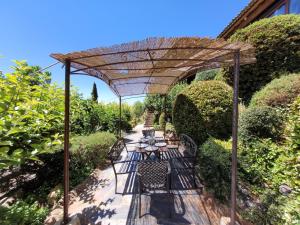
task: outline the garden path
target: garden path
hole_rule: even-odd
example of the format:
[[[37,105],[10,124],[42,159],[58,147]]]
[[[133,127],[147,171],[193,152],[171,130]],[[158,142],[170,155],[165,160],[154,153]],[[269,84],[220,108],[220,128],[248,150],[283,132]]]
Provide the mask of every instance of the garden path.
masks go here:
[[[160,193],[149,195],[143,195],[142,200],[142,212],[143,216],[139,219],[138,212],[138,196],[135,191],[136,185],[136,180],[134,176],[126,175],[118,176],[118,190],[119,194],[115,194],[115,177],[111,166],[103,170],[95,170],[87,181],[71,192],[71,203],[69,209],[70,216],[78,214],[81,219],[81,224],[102,225],[116,225],[145,224],[149,225],[160,224],[195,224],[212,225],[219,224],[221,216],[223,210],[216,206],[212,198],[205,196],[201,193],[201,189],[184,188],[172,190],[172,195]],[[62,216],[62,206],[57,206],[50,214],[46,220],[46,224],[55,224]],[[125,136],[127,142],[136,142],[142,135],[143,125],[139,125],[134,128],[133,132]],[[156,135],[162,136],[162,132],[157,132]],[[125,158],[126,151],[122,152]]]

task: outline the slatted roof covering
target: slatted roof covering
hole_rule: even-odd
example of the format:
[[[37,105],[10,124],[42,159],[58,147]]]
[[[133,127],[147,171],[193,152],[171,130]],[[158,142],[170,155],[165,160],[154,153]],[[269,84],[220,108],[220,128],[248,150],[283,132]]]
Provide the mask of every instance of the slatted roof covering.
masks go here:
[[[144,94],[166,94],[172,85],[184,78],[198,71],[209,69],[218,68],[225,65],[234,65],[234,52],[240,49],[240,65],[255,63],[255,58],[254,49],[251,45],[243,43],[230,43],[222,39],[215,39],[192,37],[183,37],[181,38],[149,38],[144,40],[106,47],[95,48],[83,51],[64,54],[51,54],[51,56],[63,63],[67,60],[70,60],[73,69],[72,74],[84,74],[99,78],[108,84],[115,93],[119,96],[126,96]]]

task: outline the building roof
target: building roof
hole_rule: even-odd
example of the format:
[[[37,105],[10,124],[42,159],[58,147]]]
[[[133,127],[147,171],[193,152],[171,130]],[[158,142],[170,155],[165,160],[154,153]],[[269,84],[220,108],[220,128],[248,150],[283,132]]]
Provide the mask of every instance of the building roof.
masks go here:
[[[266,9],[276,2],[276,0],[251,0],[247,6],[234,18],[232,20],[224,29],[218,36],[218,38],[224,38],[226,39],[230,37],[236,30],[244,27],[248,25],[252,22],[256,20]]]
[[[240,64],[249,64],[255,62],[254,48],[249,44],[237,42],[238,43],[231,43],[221,39],[215,39],[192,37],[182,37],[178,38],[149,38],[144,40],[106,47],[102,47],[76,52],[65,54],[51,54],[51,56],[64,64],[68,59],[73,69],[72,74],[80,74],[92,76],[100,79],[107,83],[114,92],[119,96],[126,96],[144,94],[166,94],[172,86],[180,80],[184,79],[198,71],[232,65],[234,64],[234,53],[240,50]]]

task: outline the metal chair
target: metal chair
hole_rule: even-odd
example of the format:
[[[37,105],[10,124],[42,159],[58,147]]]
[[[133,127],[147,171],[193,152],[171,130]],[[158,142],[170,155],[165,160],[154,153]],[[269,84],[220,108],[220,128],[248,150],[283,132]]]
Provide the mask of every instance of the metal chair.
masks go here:
[[[171,159],[171,166],[174,171],[177,174],[190,174],[192,175],[195,188],[197,188],[196,179],[196,170],[195,172],[198,153],[198,148],[194,141],[193,142],[192,138],[185,134],[181,134],[180,137],[180,143],[178,147],[178,152],[180,155]]]
[[[151,137],[155,137],[155,130],[153,129],[144,129],[146,130],[142,130],[142,133],[145,138],[150,136]]]
[[[171,179],[171,171],[170,164],[166,161],[154,161],[150,160],[152,161],[144,161],[138,162],[138,166],[137,170],[139,189],[138,187],[139,193],[139,217],[141,217],[141,196],[144,191],[149,190],[149,191],[154,190],[166,190],[168,194],[170,193]]]

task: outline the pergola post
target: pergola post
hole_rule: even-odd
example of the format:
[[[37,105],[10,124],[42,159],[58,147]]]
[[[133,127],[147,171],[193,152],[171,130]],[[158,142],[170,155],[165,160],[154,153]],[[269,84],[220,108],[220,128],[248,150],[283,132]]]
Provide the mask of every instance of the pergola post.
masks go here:
[[[166,129],[166,121],[167,123],[166,118],[166,99],[167,95],[164,95],[164,120],[163,135],[165,139]]]
[[[234,54],[234,85],[233,106],[233,110],[232,131],[232,155],[231,176],[231,225],[235,225],[236,217],[236,199],[237,193],[236,195],[237,187],[237,159],[238,137],[238,94],[239,82],[240,60],[240,51],[236,51]]]
[[[69,140],[70,120],[70,60],[67,59],[65,62],[65,103],[64,124],[64,170],[63,168],[64,176],[64,181],[63,179],[64,187],[64,193],[63,210],[64,210],[63,214],[63,218],[64,224],[68,224],[68,215],[69,195]]]
[[[119,98],[119,137],[121,137],[121,122],[122,110],[121,99],[121,95]]]

